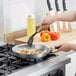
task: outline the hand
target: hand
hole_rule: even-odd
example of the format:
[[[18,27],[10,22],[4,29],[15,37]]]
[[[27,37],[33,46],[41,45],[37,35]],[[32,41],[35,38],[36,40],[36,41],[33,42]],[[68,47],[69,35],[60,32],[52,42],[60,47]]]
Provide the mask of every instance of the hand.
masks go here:
[[[54,22],[54,17],[52,16],[46,16],[44,20],[43,19],[42,24],[45,28],[45,26],[48,26]]]
[[[68,43],[66,44],[61,44],[59,49],[57,50],[60,51],[69,52],[72,48],[71,47],[72,45]]]

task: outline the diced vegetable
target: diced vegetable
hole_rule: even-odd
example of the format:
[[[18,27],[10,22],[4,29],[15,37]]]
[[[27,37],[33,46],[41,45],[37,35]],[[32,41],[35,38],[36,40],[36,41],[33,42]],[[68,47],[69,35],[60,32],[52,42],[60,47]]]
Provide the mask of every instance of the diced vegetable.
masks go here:
[[[41,54],[43,52],[40,50],[21,50],[21,53],[24,54]]]

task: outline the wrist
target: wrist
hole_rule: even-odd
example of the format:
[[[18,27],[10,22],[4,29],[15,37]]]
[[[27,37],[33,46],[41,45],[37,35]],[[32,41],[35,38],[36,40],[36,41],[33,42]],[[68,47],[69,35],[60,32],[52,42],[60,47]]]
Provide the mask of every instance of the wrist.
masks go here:
[[[57,16],[55,16],[57,15],[53,16],[53,20],[52,18],[53,22],[59,21]]]
[[[52,22],[56,22],[57,20],[56,16],[52,16]]]
[[[76,44],[70,44],[69,48],[70,46],[70,50],[75,50],[76,52]]]
[[[71,44],[69,44],[70,50],[74,49],[73,48],[73,45]]]

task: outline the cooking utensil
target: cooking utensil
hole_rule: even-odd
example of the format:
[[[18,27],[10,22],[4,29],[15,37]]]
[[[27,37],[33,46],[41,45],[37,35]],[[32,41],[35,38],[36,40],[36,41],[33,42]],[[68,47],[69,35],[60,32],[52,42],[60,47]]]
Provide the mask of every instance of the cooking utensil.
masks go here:
[[[16,46],[12,48],[14,54],[18,57],[24,59],[28,59],[26,58],[33,59],[31,58],[35,59],[42,58],[46,56],[50,53],[50,50],[54,50],[52,48],[48,48],[47,46],[40,44],[33,44],[32,47],[30,47],[26,44],[19,44],[21,45],[16,45]],[[22,55],[21,50],[41,50],[43,52],[39,54],[23,54]],[[61,47],[57,46],[54,48],[57,49]]]
[[[41,31],[42,27],[41,25],[36,32],[28,39],[27,43],[29,47],[31,47],[33,43],[33,39],[35,35]]]

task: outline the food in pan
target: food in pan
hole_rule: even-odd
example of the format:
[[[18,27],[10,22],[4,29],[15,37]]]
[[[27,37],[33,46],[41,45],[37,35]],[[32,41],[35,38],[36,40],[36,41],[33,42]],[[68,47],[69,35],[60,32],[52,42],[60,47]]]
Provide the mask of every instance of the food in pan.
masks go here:
[[[24,54],[41,54],[43,52],[40,50],[32,50],[28,49],[30,50],[21,50],[21,53]]]

